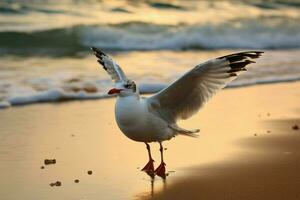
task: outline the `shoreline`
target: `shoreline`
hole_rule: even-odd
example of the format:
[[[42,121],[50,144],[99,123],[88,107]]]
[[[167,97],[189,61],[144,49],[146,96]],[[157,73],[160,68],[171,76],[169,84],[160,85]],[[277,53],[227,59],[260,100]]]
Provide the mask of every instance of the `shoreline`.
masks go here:
[[[11,104],[10,102],[6,101],[0,101],[0,111],[6,109],[14,107],[19,107],[31,105],[36,104],[43,104],[47,103],[54,104],[66,103],[76,101],[92,101],[104,99],[112,99],[116,97],[110,95],[104,94],[88,93],[84,93],[85,97],[81,97],[83,93],[75,93],[71,93],[69,94],[62,91],[57,90],[55,95],[59,95],[54,100],[50,98],[49,100],[44,100],[45,96],[41,96],[42,100],[27,100],[30,98],[26,96],[24,97],[18,97],[13,101],[17,101],[15,103]],[[300,78],[295,78],[280,80],[263,80],[253,83],[237,84],[236,86],[235,84],[227,86],[224,89],[228,90],[229,89],[243,88],[252,87],[263,85],[282,84],[289,83],[300,82]],[[168,84],[165,85],[161,84],[157,84],[164,87],[155,92],[141,92],[141,95],[152,95],[158,92],[168,86]],[[23,98],[27,102],[21,102]],[[47,92],[51,93],[54,91],[44,91]],[[156,83],[153,87],[157,87]],[[35,95],[34,97],[31,98],[35,98]]]

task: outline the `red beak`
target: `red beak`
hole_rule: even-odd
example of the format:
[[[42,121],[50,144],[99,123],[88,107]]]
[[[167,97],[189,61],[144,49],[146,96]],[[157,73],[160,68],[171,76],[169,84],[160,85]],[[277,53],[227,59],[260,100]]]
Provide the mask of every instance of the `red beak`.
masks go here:
[[[123,89],[118,89],[114,88],[110,90],[109,90],[108,94],[111,95],[120,93],[122,90]]]

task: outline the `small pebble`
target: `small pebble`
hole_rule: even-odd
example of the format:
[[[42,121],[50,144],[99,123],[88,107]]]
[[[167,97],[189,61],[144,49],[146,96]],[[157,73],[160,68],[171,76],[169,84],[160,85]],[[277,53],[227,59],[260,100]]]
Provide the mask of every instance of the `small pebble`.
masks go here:
[[[48,184],[52,187],[55,186],[61,186],[63,184],[59,181],[54,182],[56,183],[52,183]]]
[[[61,186],[62,185],[60,181],[57,181],[55,184],[55,186]]]
[[[90,169],[87,173],[90,175],[93,173]]]
[[[267,133],[271,133],[271,131],[269,130],[267,130]]]
[[[46,167],[42,166],[39,168],[43,169]]]
[[[75,183],[79,183],[79,180],[77,179],[74,180]]]
[[[56,159],[45,159],[44,162],[45,165],[54,164],[56,163]]]
[[[291,129],[295,130],[299,130],[299,126],[297,125],[295,125],[291,127],[293,128]]]
[[[254,136],[257,136],[257,134],[254,134]]]

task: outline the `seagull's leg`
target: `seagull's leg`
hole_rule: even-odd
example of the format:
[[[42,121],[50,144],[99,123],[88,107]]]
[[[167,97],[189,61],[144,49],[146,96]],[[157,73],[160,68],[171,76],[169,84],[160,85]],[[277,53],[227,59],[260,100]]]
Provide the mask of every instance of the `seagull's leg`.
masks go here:
[[[167,178],[166,177],[167,174],[165,173],[166,169],[165,168],[166,164],[164,163],[163,156],[163,147],[161,142],[159,142],[160,146],[161,160],[161,164],[156,168],[155,173],[157,175],[163,178]]]
[[[152,158],[151,154],[150,145],[148,143],[144,143],[146,144],[147,152],[148,150],[149,161],[142,170],[143,171],[144,171],[151,176],[155,175],[154,174],[154,160]]]

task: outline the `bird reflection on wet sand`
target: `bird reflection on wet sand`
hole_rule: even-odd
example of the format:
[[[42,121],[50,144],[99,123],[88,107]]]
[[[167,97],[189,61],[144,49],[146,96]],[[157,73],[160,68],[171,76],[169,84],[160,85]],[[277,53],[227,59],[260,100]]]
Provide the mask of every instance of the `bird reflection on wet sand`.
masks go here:
[[[150,191],[143,194],[146,196],[148,196],[150,194],[151,197],[154,197],[155,191],[155,182],[158,183],[156,182],[161,182],[162,184],[162,186],[160,192],[162,191],[162,192],[166,190],[167,184],[167,179],[166,177],[159,179],[156,178],[155,175],[147,173],[148,172],[144,172],[151,178],[148,180],[146,180],[150,182]]]

